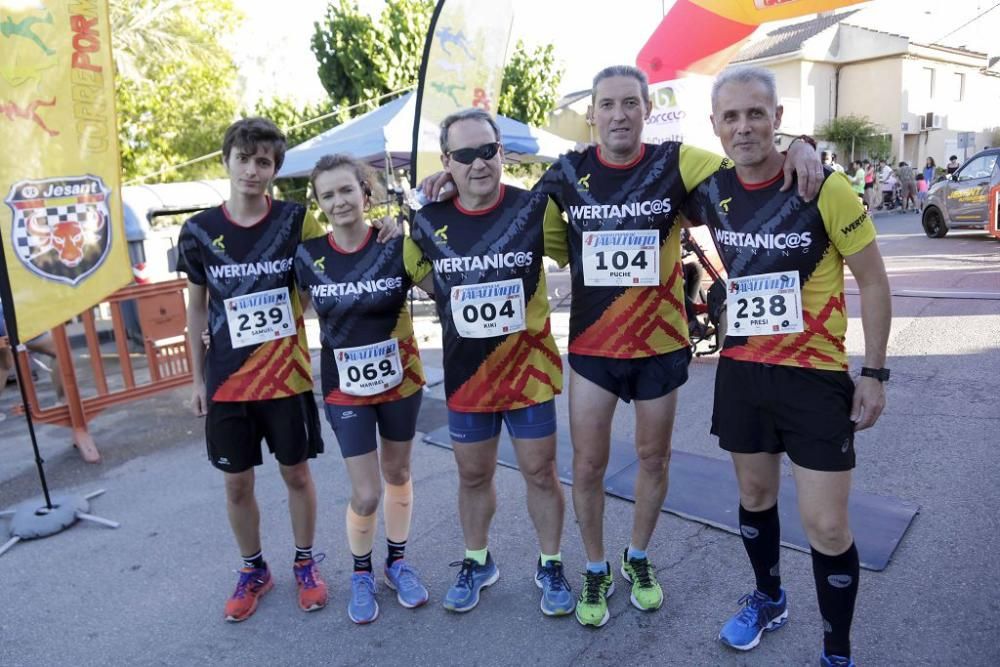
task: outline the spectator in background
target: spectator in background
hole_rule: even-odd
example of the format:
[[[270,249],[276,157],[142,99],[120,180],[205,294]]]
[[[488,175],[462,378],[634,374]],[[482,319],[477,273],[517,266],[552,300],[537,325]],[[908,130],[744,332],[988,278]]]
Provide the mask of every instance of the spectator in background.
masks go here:
[[[875,188],[876,174],[874,165],[868,160],[864,160],[862,164],[864,171],[864,189],[865,199],[868,210],[872,210],[878,205],[878,201]]]
[[[882,199],[878,207],[879,210],[892,208],[893,193],[897,182],[896,177],[891,167],[887,164],[885,160],[879,160],[878,178],[882,195]]]
[[[929,183],[922,172],[916,175],[917,197],[920,211],[923,211],[929,187]]]
[[[925,187],[924,191],[926,191],[929,186],[935,181],[936,165],[935,160],[931,157],[927,157],[924,169],[923,170],[923,179],[925,182]],[[918,197],[920,191],[918,183]]]
[[[37,364],[49,371],[53,388],[58,402],[64,400],[64,394],[61,376],[58,370],[56,351],[53,339],[50,333],[46,332],[26,342],[25,345],[29,351],[46,355],[52,358],[52,369],[46,367],[36,360]],[[0,396],[2,396],[14,367],[15,359],[13,350],[9,347],[4,347],[0,352]],[[0,302],[0,337],[7,337],[6,323],[4,317],[3,304]],[[7,414],[0,409],[0,423],[6,419]]]
[[[834,170],[839,172],[844,173],[845,171],[844,167],[837,161],[837,153],[831,153],[831,165]]]
[[[950,175],[957,171],[961,165],[960,164],[956,155],[951,155],[949,161],[946,166],[946,174]]]
[[[844,168],[835,162],[836,154],[828,151],[823,151],[821,154],[821,158],[824,166],[829,168],[835,171],[844,172]]]
[[[904,212],[908,211],[911,207],[911,202],[913,208],[917,208],[917,187],[913,169],[904,161],[900,161],[898,166],[897,175],[901,190],[901,196],[903,203],[903,208]]]
[[[865,171],[859,161],[854,161],[849,164],[849,169],[845,172],[847,177],[851,184],[852,189],[857,195],[867,210],[867,203],[865,197]]]

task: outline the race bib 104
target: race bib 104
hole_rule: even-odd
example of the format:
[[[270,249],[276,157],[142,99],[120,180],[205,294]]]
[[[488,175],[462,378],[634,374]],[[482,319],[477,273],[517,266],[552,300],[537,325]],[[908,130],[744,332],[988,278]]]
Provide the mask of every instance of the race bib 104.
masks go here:
[[[729,334],[736,336],[747,336],[798,333],[803,331],[803,324],[799,275],[797,271],[779,272],[727,279],[727,311]]]
[[[487,338],[515,333],[525,329],[525,302],[523,281],[519,278],[515,279],[471,285],[454,286],[451,291],[451,306],[453,321],[460,336],[464,338]]]
[[[239,348],[263,343],[295,334],[296,329],[287,288],[279,288],[226,299],[224,305],[232,347]]]
[[[660,239],[658,230],[623,230],[619,231],[584,231],[582,235],[582,255],[585,285],[618,287],[655,286],[659,285],[659,257]]]
[[[349,348],[337,348],[334,352],[339,378],[339,388],[343,393],[355,396],[370,396],[387,391],[399,385],[403,381],[403,376],[398,339],[391,339],[378,343]]]

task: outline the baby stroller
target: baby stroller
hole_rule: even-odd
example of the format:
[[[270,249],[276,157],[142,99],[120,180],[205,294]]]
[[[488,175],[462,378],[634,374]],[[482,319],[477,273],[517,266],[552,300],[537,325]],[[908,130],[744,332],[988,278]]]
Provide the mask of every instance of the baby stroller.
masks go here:
[[[891,190],[883,190],[883,200],[881,209],[886,211],[899,210],[903,210],[902,188],[900,183],[895,176],[891,176],[888,182],[891,186]]]

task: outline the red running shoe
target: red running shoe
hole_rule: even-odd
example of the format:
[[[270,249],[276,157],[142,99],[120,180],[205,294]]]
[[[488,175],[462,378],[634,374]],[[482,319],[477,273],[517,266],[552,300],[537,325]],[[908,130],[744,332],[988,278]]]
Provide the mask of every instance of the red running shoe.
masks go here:
[[[316,564],[323,559],[323,554],[318,554],[316,558],[294,562],[293,570],[298,588],[298,603],[301,609],[308,612],[317,610],[322,608],[327,604],[328,596],[327,586],[321,577]]]
[[[239,622],[248,618],[255,612],[260,597],[273,588],[273,583],[269,569],[265,568],[244,568],[238,571],[240,576],[235,592],[227,601],[225,608],[225,620],[232,622]]]

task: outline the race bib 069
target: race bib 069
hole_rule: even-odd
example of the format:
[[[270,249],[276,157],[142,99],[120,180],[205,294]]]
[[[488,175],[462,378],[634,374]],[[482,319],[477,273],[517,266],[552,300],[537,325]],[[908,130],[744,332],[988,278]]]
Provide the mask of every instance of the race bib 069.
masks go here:
[[[339,378],[339,387],[342,392],[354,396],[369,396],[381,393],[397,386],[403,381],[403,375],[398,340],[390,339],[382,342],[350,348],[337,348],[334,352]]]
[[[622,231],[584,231],[582,235],[582,256],[584,275],[584,284],[588,286],[631,287],[636,286],[659,286],[659,255],[660,239],[658,230],[624,230]]]
[[[296,329],[287,288],[279,288],[226,299],[224,305],[232,347],[237,348],[256,345],[295,334]]]
[[[771,335],[803,332],[803,324],[799,275],[797,271],[763,274],[727,279],[727,315],[730,329],[728,333],[737,336]]]
[[[522,279],[515,279],[471,285],[454,286],[451,291],[451,306],[453,321],[460,336],[466,338],[485,338],[511,334],[525,329],[525,299]]]

